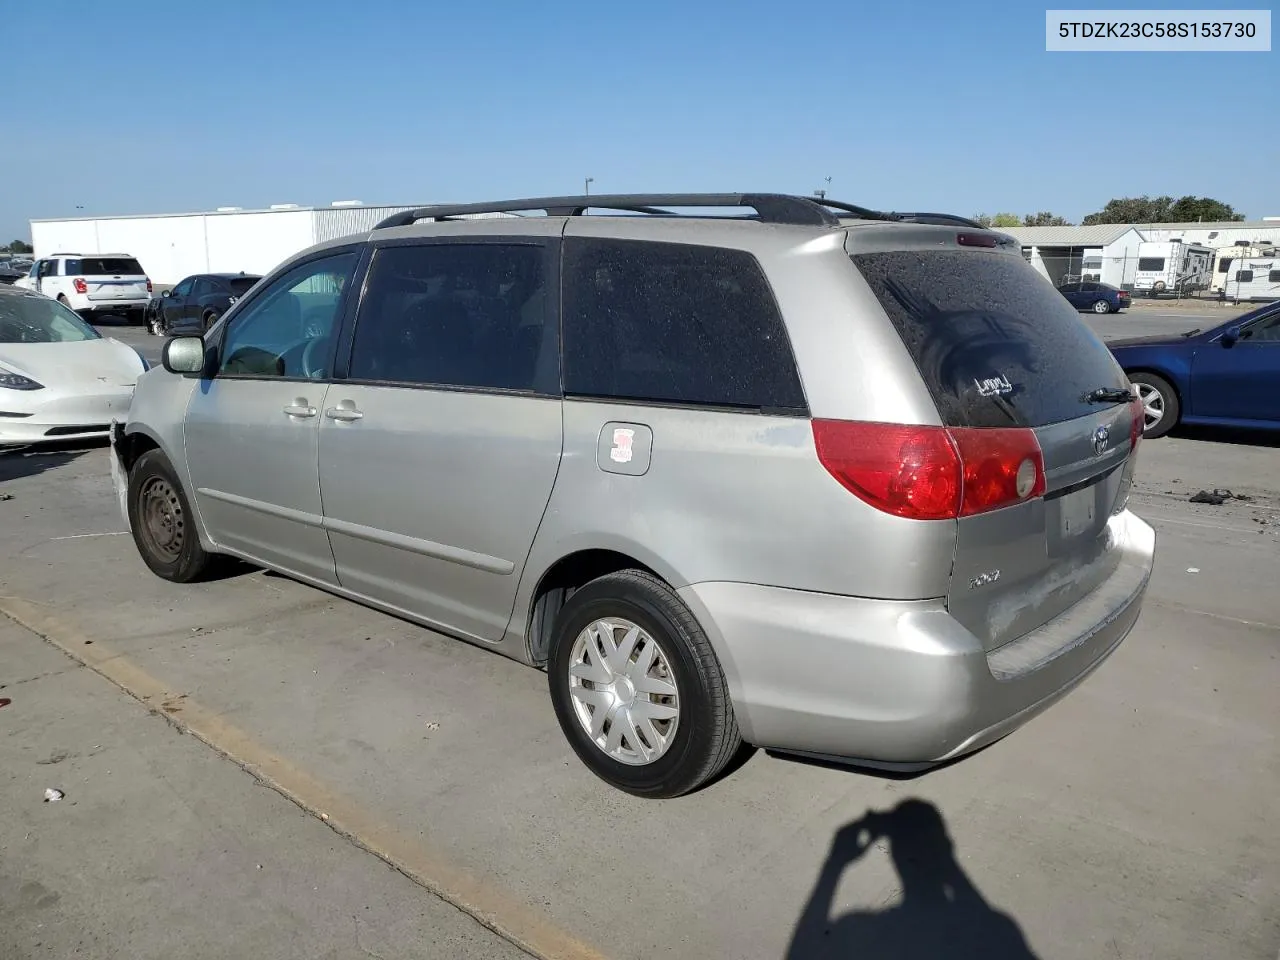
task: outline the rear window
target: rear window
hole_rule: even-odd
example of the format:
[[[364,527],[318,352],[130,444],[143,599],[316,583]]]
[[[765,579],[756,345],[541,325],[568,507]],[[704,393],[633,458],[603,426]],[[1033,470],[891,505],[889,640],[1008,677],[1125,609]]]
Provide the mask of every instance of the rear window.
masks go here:
[[[581,238],[569,238],[564,243],[564,384],[565,394],[689,406],[710,406],[795,414],[807,409],[783,321],[758,262],[747,252],[695,245]]]
[[[85,257],[81,259],[76,274],[87,276],[116,275],[144,275],[144,270],[135,258]],[[72,272],[70,268],[73,261],[68,261],[68,273]]]
[[[1082,400],[1083,394],[1102,387],[1127,389],[1127,380],[1105,346],[1078,317],[1074,308],[1024,260],[996,252],[948,250],[855,254],[853,261],[871,287],[914,360],[946,425],[980,427],[1039,426],[1083,416],[1097,409]]]
[[[254,277],[250,278],[238,278],[228,281],[232,294],[238,297],[245,294],[255,285],[259,278]]]
[[[1160,272],[1165,270],[1165,258],[1160,258],[1146,257],[1144,258],[1139,258],[1137,266],[1138,271],[1147,272]]]

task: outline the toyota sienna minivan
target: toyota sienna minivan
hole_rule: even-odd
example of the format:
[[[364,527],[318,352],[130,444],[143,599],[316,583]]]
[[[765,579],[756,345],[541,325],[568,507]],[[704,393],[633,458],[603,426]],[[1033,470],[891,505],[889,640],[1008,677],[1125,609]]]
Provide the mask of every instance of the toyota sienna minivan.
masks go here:
[[[1111,654],[1136,622],[1152,566],[1154,531],[1126,508],[1143,415],[1116,360],[1008,237],[952,215],[887,213],[810,197],[723,194],[568,197],[420,209],[392,215],[370,232],[306,249],[263,279],[203,336],[168,339],[161,368],[141,377],[127,421],[112,428],[116,488],[142,559],[160,577],[183,583],[208,575],[220,554],[239,558],[547,670],[551,703],[571,748],[603,780],[642,797],[678,796],[715,777],[743,744],[891,770],[923,770],[1000,739],[1072,689]]]

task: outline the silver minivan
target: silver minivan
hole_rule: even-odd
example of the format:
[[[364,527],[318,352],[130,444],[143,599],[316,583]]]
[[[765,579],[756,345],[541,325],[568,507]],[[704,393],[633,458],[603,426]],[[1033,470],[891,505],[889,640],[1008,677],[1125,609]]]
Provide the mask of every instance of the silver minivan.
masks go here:
[[[127,422],[112,428],[116,488],[142,558],[158,576],[185,583],[209,575],[219,555],[235,556],[547,670],[552,704],[568,741],[590,770],[618,788],[651,798],[681,795],[714,777],[744,744],[892,770],[922,770],[998,740],[1067,693],[1114,651],[1136,621],[1153,563],[1154,531],[1126,508],[1143,418],[1125,376],[1106,348],[1008,237],[951,215],[883,213],[823,199],[764,194],[571,197],[418,209],[390,217],[369,233],[306,249],[256,285],[204,337],[167,340],[163,366],[141,377]]]

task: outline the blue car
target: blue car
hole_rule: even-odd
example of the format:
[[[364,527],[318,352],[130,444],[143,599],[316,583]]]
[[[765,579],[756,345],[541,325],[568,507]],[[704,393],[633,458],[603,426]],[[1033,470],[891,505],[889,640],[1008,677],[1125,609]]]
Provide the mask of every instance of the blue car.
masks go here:
[[[1097,282],[1073,282],[1059,285],[1056,289],[1078,310],[1089,310],[1098,314],[1109,314],[1131,306],[1131,296],[1129,292],[1108,284]]]
[[[1206,331],[1196,329],[1180,335],[1115,340],[1107,344],[1136,388],[1145,410],[1144,437],[1161,437],[1179,424],[1274,430],[1280,429],[1280,303],[1272,303]]]

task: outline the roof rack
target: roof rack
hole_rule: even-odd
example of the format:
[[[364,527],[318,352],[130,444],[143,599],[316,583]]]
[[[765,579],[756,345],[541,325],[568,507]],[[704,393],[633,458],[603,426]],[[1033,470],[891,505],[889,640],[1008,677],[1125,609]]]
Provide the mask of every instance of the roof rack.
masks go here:
[[[754,208],[757,220],[765,223],[833,227],[839,226],[839,219],[818,200],[800,196],[760,193],[756,194],[633,194],[536,198],[486,203],[428,206],[391,215],[377,224],[376,229],[410,225],[421,219],[445,220],[468,214],[505,213],[542,210],[547,216],[581,216],[589,209],[611,210],[661,216],[678,216],[675,212],[660,208],[675,207],[711,208]]]
[[[830,199],[795,195],[758,193],[754,194],[634,194],[532,198],[499,202],[428,206],[393,214],[377,224],[375,229],[410,225],[421,219],[444,221],[470,214],[511,213],[542,210],[547,216],[582,216],[590,209],[610,210],[658,216],[678,216],[671,207],[713,208],[718,207],[755,209],[755,219],[765,223],[835,227],[841,224],[835,211],[861,219],[965,226],[982,230],[981,225],[969,219],[949,214],[885,212]]]

